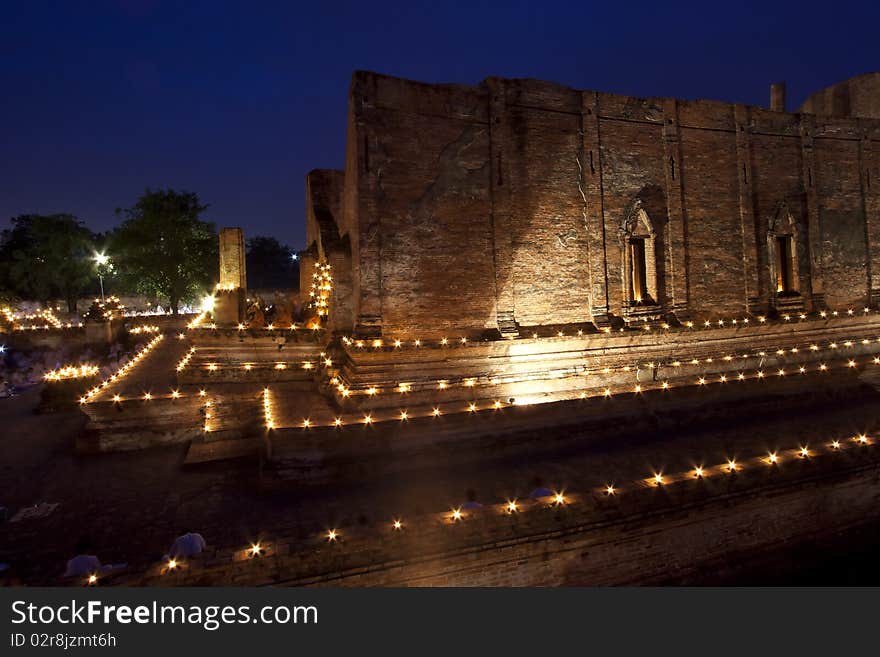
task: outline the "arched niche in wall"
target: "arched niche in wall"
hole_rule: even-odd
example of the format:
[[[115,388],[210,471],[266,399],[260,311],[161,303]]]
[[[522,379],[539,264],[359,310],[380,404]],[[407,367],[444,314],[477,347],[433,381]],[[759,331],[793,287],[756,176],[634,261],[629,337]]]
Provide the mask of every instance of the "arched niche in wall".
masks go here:
[[[649,314],[658,311],[663,293],[662,282],[662,231],[657,224],[661,216],[658,212],[659,208],[653,208],[640,196],[629,207],[620,226],[620,238],[622,257],[624,314],[635,315]]]
[[[782,201],[776,205],[775,211],[768,224],[767,240],[769,280],[771,304],[774,308],[787,307],[802,302],[798,252],[799,236],[798,224],[786,201]]]

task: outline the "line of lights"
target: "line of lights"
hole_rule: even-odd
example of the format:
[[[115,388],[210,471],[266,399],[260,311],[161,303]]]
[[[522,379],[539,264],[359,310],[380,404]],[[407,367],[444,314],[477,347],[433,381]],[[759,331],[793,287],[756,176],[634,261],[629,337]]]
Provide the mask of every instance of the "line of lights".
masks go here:
[[[263,406],[265,423],[267,430],[271,430],[275,429],[275,422],[272,413],[271,407],[270,390],[267,386],[263,391]]]
[[[184,399],[194,395],[181,392],[178,388],[171,388],[169,392],[165,394],[157,394],[150,392],[146,392],[139,396],[123,396],[119,394],[113,394],[111,401],[118,404],[131,401],[146,401],[175,400]]]
[[[59,329],[82,328],[83,322],[61,322],[51,309],[44,309],[37,312],[37,313],[17,315],[10,307],[5,306],[0,309],[0,318],[3,322],[8,323],[13,331],[55,330]],[[32,323],[24,325],[20,322],[27,321]]]
[[[55,315],[51,309],[45,309],[33,314],[26,314],[21,316],[21,319],[32,321],[42,320],[48,324],[52,328],[63,328],[63,324]],[[30,326],[25,326],[21,328],[33,328]]]
[[[251,371],[257,369],[286,370],[294,366],[307,371],[314,370],[319,363],[318,361],[284,361],[262,362],[246,362],[239,365],[227,365],[214,362],[205,363],[202,368],[211,372],[226,372],[241,369],[247,371]],[[182,371],[181,364],[185,367],[191,358],[189,353],[178,365],[178,371]],[[325,365],[327,361],[323,361]]]
[[[270,334],[279,334],[284,331],[292,333],[299,331],[309,331],[316,332],[325,328],[318,323],[314,321],[304,326],[297,325],[294,321],[290,327],[281,328],[270,324],[260,329],[256,328],[249,328],[245,323],[238,323],[234,329],[240,333],[255,333],[259,334],[265,331]],[[203,323],[207,316],[206,312],[196,318],[187,325],[188,329],[218,330],[217,323]]]
[[[863,338],[849,338],[842,341],[829,341],[826,346],[821,346],[816,342],[798,342],[785,348],[767,348],[747,353],[729,353],[699,358],[643,363],[638,361],[635,365],[595,366],[589,369],[579,364],[563,369],[554,369],[553,376],[541,377],[556,379],[579,376],[604,375],[658,370],[670,367],[674,369],[690,366],[719,364],[748,359],[762,359],[767,357],[795,355],[802,353],[816,353],[825,349],[833,351],[858,345],[867,346],[875,342],[880,344],[880,336],[874,340]],[[392,391],[383,390],[372,385],[366,388],[353,388],[345,383],[343,376],[337,374],[328,381],[345,398],[355,395],[365,395],[370,397],[391,392],[403,394],[419,390],[445,390],[452,386],[475,387],[479,381],[475,376],[465,376],[455,380],[445,379],[417,383],[407,382],[398,382]],[[486,382],[490,385],[501,385],[534,380],[535,376],[528,374],[521,375],[493,376]]]
[[[331,265],[324,263],[317,263],[316,270],[313,274],[313,280],[309,294],[310,297],[309,306],[315,308],[318,318],[318,322],[329,314],[329,305],[332,286]]]
[[[213,399],[206,399],[206,393],[203,389],[199,391],[199,396],[205,398],[203,405],[204,407],[204,419],[203,430],[206,434],[216,429],[215,425],[211,421],[213,418],[213,414],[212,410],[214,406]]]
[[[47,325],[39,325],[17,326],[12,330],[19,331],[53,330],[77,328],[83,328],[83,322],[75,323],[68,322],[58,327]]]
[[[845,441],[836,438],[824,444],[811,446],[804,443],[793,449],[773,451],[750,459],[738,460],[733,457],[726,458],[724,462],[714,466],[696,465],[691,469],[673,473],[658,471],[645,478],[632,480],[629,486],[610,482],[590,490],[601,498],[610,498],[641,489],[666,487],[678,483],[741,474],[746,471],[761,468],[777,468],[790,461],[806,461],[822,454],[832,454],[851,447],[866,447],[875,445],[877,441],[864,433],[860,433]],[[582,499],[582,495],[572,491],[556,490],[527,504],[515,498],[481,508],[490,510],[499,515],[512,515],[540,508],[568,506]],[[446,525],[458,525],[470,515],[470,511],[458,506],[443,512],[430,514],[443,520]],[[342,535],[342,531],[335,527],[325,531],[323,538],[329,543],[337,542]],[[404,527],[404,520],[398,516],[389,521],[391,529],[398,531]]]
[[[837,453],[847,449],[877,445],[877,441],[864,433],[858,433],[847,440],[835,439],[817,445],[801,444],[792,449],[771,451],[748,459],[738,460],[734,457],[726,457],[724,462],[711,466],[696,464],[691,469],[670,473],[661,470],[653,472],[647,477],[630,481],[629,485],[620,485],[610,482],[588,490],[600,498],[615,498],[628,492],[649,489],[667,488],[672,485],[705,480],[712,477],[726,477],[738,475],[750,470],[779,468],[792,461],[809,461],[818,456]],[[559,489],[524,503],[515,497],[506,501],[479,507],[501,516],[509,516],[539,509],[557,508],[574,504],[588,496],[567,490]],[[462,523],[471,515],[471,511],[458,506],[445,511],[428,515],[439,519],[447,526],[454,526]],[[256,558],[267,554],[269,545],[259,541],[250,543],[241,553],[248,558]],[[343,531],[337,527],[330,527],[319,536],[326,543],[338,543],[343,537]],[[393,532],[402,532],[407,525],[401,516],[395,516],[388,523],[388,528]],[[184,564],[173,558],[164,563],[160,571],[163,575],[178,569]],[[89,585],[94,585],[97,579],[93,576],[86,579]],[[268,399],[268,387],[264,392],[264,398]]]
[[[120,368],[107,379],[103,381],[97,386],[89,391],[79,399],[79,404],[85,404],[91,401],[102,389],[107,387],[111,383],[116,382],[127,374],[143,360],[164,338],[164,334],[159,334],[133,356],[133,358]]]
[[[197,349],[196,347],[191,347],[189,350],[176,365],[176,371],[179,373],[183,371],[195,353]]]
[[[573,391],[560,392],[558,397],[546,392],[541,402],[585,400],[601,398],[610,399],[619,394],[633,394],[638,395],[654,391],[668,391],[675,388],[697,388],[707,389],[711,385],[724,384],[754,380],[759,381],[791,375],[806,375],[812,373],[828,373],[833,367],[822,361],[814,368],[807,368],[804,364],[792,369],[781,368],[773,369],[740,370],[734,374],[721,374],[711,378],[704,376],[673,385],[666,379],[635,384],[630,388],[616,387],[592,388],[587,391],[581,391],[577,397],[572,397]],[[407,409],[382,411],[372,410],[360,415],[349,414],[335,417],[332,421],[320,422],[305,418],[299,425],[278,425],[274,422],[272,428],[294,428],[298,426],[305,429],[333,427],[337,428],[353,425],[371,425],[377,422],[405,421],[417,418],[436,418],[446,414],[475,414],[501,410],[508,407],[527,406],[537,403],[530,396],[510,402],[489,398],[460,402],[460,406],[450,407],[453,402],[449,402],[444,406],[426,404],[414,411]],[[860,366],[855,359],[849,359],[841,366],[846,370],[853,370]],[[880,356],[873,356],[869,362],[880,366]],[[346,396],[347,388],[342,394]]]
[[[129,330],[129,333],[135,335],[140,334],[157,333],[160,331],[160,327],[155,325],[142,325],[133,328]]]
[[[93,377],[99,373],[99,367],[94,365],[86,364],[81,365],[68,365],[46,373],[43,377],[45,381],[54,382],[58,381]]]
[[[192,329],[199,328],[207,317],[209,313],[204,310],[201,312],[187,324],[187,328]]]
[[[664,322],[657,327],[650,324],[647,318],[641,318],[641,330],[650,331],[659,328],[667,332],[698,329],[713,329],[778,326],[797,320],[801,321],[816,320],[843,317],[853,317],[859,315],[854,309],[850,308],[845,311],[827,310],[811,313],[784,314],[774,321],[763,315],[748,317],[708,320],[702,322],[686,321],[678,328]],[[469,342],[466,337],[444,337],[429,340],[421,339],[408,340],[396,339],[358,339],[353,336],[343,336],[342,340],[346,345],[358,348],[389,349],[436,347],[466,346]],[[540,334],[535,330],[529,335],[522,335],[519,339],[527,338],[534,339],[571,338],[589,338],[595,336],[596,332],[580,329],[567,333],[563,330],[557,330],[552,335]],[[860,315],[866,316],[876,311],[865,307]],[[600,332],[608,334],[612,333],[611,327],[604,327]],[[633,320],[634,324],[640,320]]]

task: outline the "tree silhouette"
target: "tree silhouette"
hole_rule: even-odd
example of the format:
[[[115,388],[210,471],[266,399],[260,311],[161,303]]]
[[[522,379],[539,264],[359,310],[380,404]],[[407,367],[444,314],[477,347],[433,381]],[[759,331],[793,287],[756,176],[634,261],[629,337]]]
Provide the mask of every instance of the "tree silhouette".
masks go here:
[[[3,231],[0,247],[0,288],[5,288],[6,294],[48,303],[57,298],[66,300],[69,312],[75,312],[78,298],[88,290],[95,281],[94,263],[95,235],[76,217],[66,214],[49,215],[23,215],[12,219],[13,228]]]
[[[131,209],[117,209],[116,214],[126,219],[111,235],[109,241],[109,253],[121,278],[129,288],[144,294],[168,299],[172,312],[177,315],[181,301],[192,301],[208,290],[218,277],[218,240],[215,225],[201,220],[200,215],[209,207],[200,203],[197,194],[183,191],[163,190],[152,191],[148,189]]]

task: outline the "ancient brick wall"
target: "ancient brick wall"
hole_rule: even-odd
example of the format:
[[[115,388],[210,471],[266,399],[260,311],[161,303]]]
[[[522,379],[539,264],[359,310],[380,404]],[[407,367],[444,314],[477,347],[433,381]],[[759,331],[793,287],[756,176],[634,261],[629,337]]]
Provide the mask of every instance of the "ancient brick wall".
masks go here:
[[[333,243],[338,240],[343,233],[340,229],[342,214],[342,198],[344,183],[344,171],[318,169],[310,172],[306,180],[306,243],[310,246],[315,242],[319,250],[319,256],[323,258],[325,246],[329,247]]]
[[[880,293],[869,277],[880,268],[879,230],[872,215],[880,206],[869,180],[880,177],[876,144],[880,139],[880,121],[821,118],[720,102],[631,97],[571,89],[544,81],[488,79],[479,87],[422,84],[359,71],[354,77],[351,90],[342,224],[351,232],[353,301],[350,321],[361,333],[405,337],[476,335],[515,320],[521,327],[606,321],[608,313],[627,319],[639,315],[711,318],[769,311],[778,306],[776,235],[791,235],[796,291],[785,300],[806,309],[862,307]],[[644,238],[651,298],[643,300],[631,291],[632,266],[627,243]]]
[[[584,252],[585,232],[577,162],[581,146],[579,108],[580,94],[546,83],[536,82],[517,88],[504,81],[504,112],[507,129],[500,135],[496,150],[508,174],[502,177],[500,187],[508,186],[510,217],[509,224],[512,246],[509,256],[513,277],[514,306],[517,322],[526,326],[553,323],[576,323],[590,320],[588,288],[584,283],[588,277],[588,259],[571,256]],[[545,111],[537,108],[548,101],[556,111]],[[547,313],[548,306],[556,310],[552,319]]]
[[[750,157],[746,171],[750,190],[749,201],[753,204],[754,222],[756,233],[754,240],[757,265],[755,269],[757,291],[761,306],[765,307],[775,291],[770,268],[770,254],[766,237],[771,224],[779,213],[787,208],[796,217],[800,218],[796,250],[800,271],[810,272],[810,257],[808,235],[806,198],[802,182],[804,166],[802,143],[796,116],[772,112],[756,108],[749,108],[747,121],[739,125],[746,134],[750,144]],[[802,294],[808,297],[811,291],[808,277],[800,285]]]
[[[312,283],[317,263],[330,264],[332,269],[333,289],[329,312],[329,325],[330,329],[349,332],[353,329],[351,243],[348,227],[344,222],[344,208],[345,172],[333,170],[312,170],[306,178],[306,227],[307,249],[301,253],[300,270],[300,290],[307,295]]]
[[[880,72],[873,72],[851,78],[832,85],[814,93],[803,103],[799,110],[801,112],[823,115],[865,117],[880,118]]]
[[[823,248],[822,253],[822,269],[825,282],[825,298],[827,303],[833,307],[852,305],[867,297],[868,290],[865,221],[859,167],[859,138],[823,128],[814,138],[814,146],[816,167],[814,184],[817,188],[819,220]]]

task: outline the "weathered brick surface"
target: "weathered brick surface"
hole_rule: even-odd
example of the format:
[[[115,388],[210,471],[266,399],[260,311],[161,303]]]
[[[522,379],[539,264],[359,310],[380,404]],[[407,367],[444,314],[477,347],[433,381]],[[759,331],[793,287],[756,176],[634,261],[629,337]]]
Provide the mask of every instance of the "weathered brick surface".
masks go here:
[[[241,228],[223,228],[220,232],[219,238],[220,276],[220,286],[246,289],[247,285],[246,280],[245,249],[244,235]]]
[[[524,326],[603,322],[606,311],[625,318],[631,313],[624,252],[630,217],[640,208],[654,233],[655,254],[648,277],[656,281],[656,314],[708,317],[771,311],[777,304],[771,231],[782,226],[793,234],[799,298],[785,300],[810,310],[819,306],[862,307],[880,292],[868,277],[880,267],[875,223],[865,216],[879,205],[870,184],[871,170],[877,176],[880,121],[793,114],[720,102],[631,97],[571,89],[542,81],[489,79],[478,87],[424,84],[358,71],[351,84],[347,149],[341,207],[335,220],[339,237],[349,239],[351,284],[341,287],[334,326],[369,333],[421,338],[452,332],[471,336],[502,326],[511,317]]]
[[[220,289],[216,290],[213,315],[213,321],[217,324],[223,326],[236,325],[245,320],[247,289],[245,251],[245,242],[243,230],[239,228],[222,228],[219,235],[219,255]]]
[[[851,116],[880,118],[880,71],[857,76],[832,85],[816,92],[806,99],[798,111],[823,115],[842,116]]]

